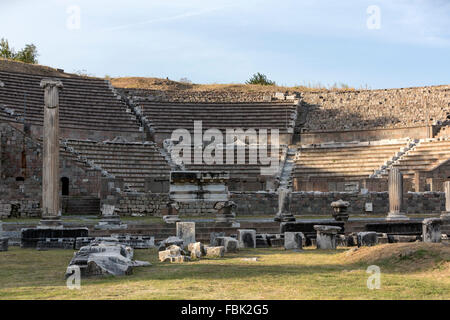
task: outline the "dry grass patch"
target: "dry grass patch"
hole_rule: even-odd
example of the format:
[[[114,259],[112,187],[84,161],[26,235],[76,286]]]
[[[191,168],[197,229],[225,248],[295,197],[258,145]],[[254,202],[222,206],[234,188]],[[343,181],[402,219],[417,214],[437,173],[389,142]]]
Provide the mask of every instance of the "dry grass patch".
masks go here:
[[[122,77],[120,78],[111,78],[110,80],[113,86],[118,88],[135,89],[155,90],[166,91],[185,91],[200,92],[204,91],[229,92],[261,92],[268,93],[302,91],[354,91],[354,89],[345,89],[333,88],[329,89],[319,88],[314,88],[303,86],[295,86],[289,87],[285,86],[269,85],[232,84],[194,84],[174,81],[172,80],[156,78],[136,77]]]

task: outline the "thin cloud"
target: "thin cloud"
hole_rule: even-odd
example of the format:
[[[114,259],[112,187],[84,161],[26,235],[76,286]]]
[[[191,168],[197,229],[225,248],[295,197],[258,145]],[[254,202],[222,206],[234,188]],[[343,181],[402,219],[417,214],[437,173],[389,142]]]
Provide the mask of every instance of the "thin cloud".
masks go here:
[[[173,21],[192,17],[197,16],[204,15],[216,11],[222,10],[231,6],[221,6],[223,7],[210,8],[198,11],[186,12],[178,15],[167,17],[158,18],[139,22],[131,24],[117,26],[103,29],[102,31],[115,31],[122,30],[139,27],[155,23]]]

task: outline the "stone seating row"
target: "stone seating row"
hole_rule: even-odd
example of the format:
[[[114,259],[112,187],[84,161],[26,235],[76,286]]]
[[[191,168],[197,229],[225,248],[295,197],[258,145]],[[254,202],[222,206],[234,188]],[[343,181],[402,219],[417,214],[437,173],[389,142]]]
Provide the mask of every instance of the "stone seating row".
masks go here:
[[[294,159],[295,165],[293,172],[293,178],[307,180],[312,177],[355,178],[363,177],[367,178],[388,161],[398,154],[406,145],[405,141],[399,141],[397,144],[391,143],[384,145],[373,145],[343,144],[339,147],[332,145],[322,145],[315,147],[304,147],[298,148],[297,153]]]
[[[169,132],[178,128],[184,128],[192,131],[193,127],[194,121],[202,121],[203,129],[215,128],[223,130],[229,128],[252,128],[256,129],[263,128],[271,128],[285,131],[289,128],[293,128],[295,124],[296,108],[295,104],[272,104],[264,103],[242,104],[226,104],[222,103],[212,104],[160,103],[152,103],[144,102],[139,104],[142,109],[144,114],[150,121],[156,132]]]
[[[107,81],[101,79],[79,78],[70,78],[62,77],[57,79],[63,82],[64,87],[60,95],[60,122],[61,128],[69,128],[114,131],[122,131],[137,133],[141,132],[137,119],[128,111],[127,105],[116,98]],[[45,76],[32,75],[0,71],[0,80],[4,83],[4,87],[0,88],[0,104],[15,111],[16,116],[23,117],[25,113],[27,122],[41,126],[43,122],[43,99],[44,93],[39,83]],[[25,108],[25,98],[24,93],[26,93],[26,111]]]
[[[123,178],[124,184],[128,185],[129,187],[138,191],[144,191],[144,187],[146,178],[155,177],[163,177],[169,180],[170,168],[166,161],[155,144],[137,143],[98,143],[93,141],[67,140],[67,145],[81,155],[116,177]]]
[[[450,140],[444,139],[428,139],[424,141],[421,141],[410,151],[393,164],[393,167],[398,168],[403,174],[405,178],[413,178],[415,171],[426,171],[431,170],[450,159]]]

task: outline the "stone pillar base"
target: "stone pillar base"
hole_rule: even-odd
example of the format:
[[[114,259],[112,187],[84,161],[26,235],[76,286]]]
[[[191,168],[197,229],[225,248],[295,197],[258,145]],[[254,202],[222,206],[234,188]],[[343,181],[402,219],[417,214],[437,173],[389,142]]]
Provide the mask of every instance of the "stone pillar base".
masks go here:
[[[398,220],[403,221],[411,219],[409,218],[404,214],[402,213],[389,213],[387,217],[386,218],[387,221],[394,221]]]
[[[58,216],[54,216],[56,217],[43,217],[40,221],[39,225],[36,227],[39,229],[63,229],[63,225],[60,217]]]

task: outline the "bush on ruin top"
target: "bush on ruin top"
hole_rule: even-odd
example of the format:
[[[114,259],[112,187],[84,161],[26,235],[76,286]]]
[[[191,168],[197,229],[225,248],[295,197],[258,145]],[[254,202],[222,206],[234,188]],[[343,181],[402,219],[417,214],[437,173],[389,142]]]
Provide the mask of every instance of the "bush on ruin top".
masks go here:
[[[258,72],[259,73],[254,74],[247,82],[246,80],[246,84],[267,85],[276,85],[274,81],[269,80],[266,75],[262,74]]]

